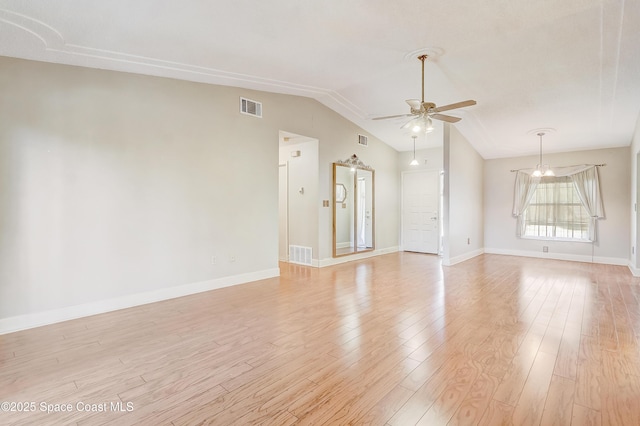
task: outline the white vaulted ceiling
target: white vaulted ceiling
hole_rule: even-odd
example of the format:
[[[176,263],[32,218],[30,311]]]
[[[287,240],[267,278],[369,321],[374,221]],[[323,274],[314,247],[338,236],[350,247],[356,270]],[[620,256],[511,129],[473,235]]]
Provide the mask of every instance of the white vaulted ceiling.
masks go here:
[[[0,0],[0,55],[74,65],[138,73],[306,96],[315,98],[400,151],[413,149],[410,136],[399,129],[403,120],[371,121],[374,116],[408,113],[404,99],[420,98],[420,62],[415,58],[424,51],[434,54],[426,63],[425,100],[441,105],[474,98],[478,105],[448,112],[464,119],[456,125],[484,158],[537,154],[539,139],[527,131],[537,128],[556,129],[544,139],[545,152],[628,146],[640,111],[640,0],[486,0],[481,2],[419,0],[356,0],[350,1],[272,0],[196,1]]]

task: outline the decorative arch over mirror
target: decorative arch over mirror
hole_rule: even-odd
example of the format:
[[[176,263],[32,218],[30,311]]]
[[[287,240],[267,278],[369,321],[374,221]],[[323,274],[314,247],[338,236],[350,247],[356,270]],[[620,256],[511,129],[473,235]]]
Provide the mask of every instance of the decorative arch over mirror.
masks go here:
[[[375,210],[374,206],[375,186],[375,172],[373,168],[365,164],[354,154],[349,159],[333,162],[333,257],[339,257],[374,250],[375,246]]]

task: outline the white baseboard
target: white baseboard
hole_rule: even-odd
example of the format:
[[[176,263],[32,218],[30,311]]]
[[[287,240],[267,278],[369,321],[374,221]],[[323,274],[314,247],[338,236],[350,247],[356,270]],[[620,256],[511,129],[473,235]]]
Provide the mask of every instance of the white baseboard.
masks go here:
[[[394,246],[387,248],[364,252],[351,255],[334,258],[327,258],[318,260],[318,267],[324,267],[363,259],[381,255],[396,252],[398,251],[398,246]]]
[[[594,256],[593,258],[589,255],[583,255],[560,253],[544,253],[529,251],[507,250],[501,249],[485,248],[483,252],[490,254],[497,254],[527,257],[541,258],[559,260],[575,261],[579,262],[604,264],[624,266],[629,266],[629,260],[627,259]]]
[[[635,266],[630,260],[628,263],[628,266],[633,276],[640,277],[640,269],[636,267]]]
[[[275,277],[281,275],[278,267],[254,272],[193,283],[115,298],[52,310],[22,315],[0,319],[0,335],[74,319],[132,307],[193,294]]]
[[[485,250],[481,248],[464,254],[447,259],[443,258],[442,263],[443,266],[452,266],[483,254]]]

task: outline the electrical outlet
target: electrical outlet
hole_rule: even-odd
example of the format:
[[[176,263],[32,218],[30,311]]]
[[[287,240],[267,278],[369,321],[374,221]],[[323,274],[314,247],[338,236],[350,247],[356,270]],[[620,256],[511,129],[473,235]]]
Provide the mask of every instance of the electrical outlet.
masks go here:
[[[467,244],[470,245],[470,238],[467,238]]]
[[[547,249],[549,249],[548,246],[543,246],[543,250],[541,250],[545,253],[548,253],[549,250]]]
[[[211,264],[213,265],[217,265],[217,256],[213,255],[215,256],[211,256]]]
[[[229,262],[232,263],[236,261],[236,256],[234,255],[230,255],[229,258]]]

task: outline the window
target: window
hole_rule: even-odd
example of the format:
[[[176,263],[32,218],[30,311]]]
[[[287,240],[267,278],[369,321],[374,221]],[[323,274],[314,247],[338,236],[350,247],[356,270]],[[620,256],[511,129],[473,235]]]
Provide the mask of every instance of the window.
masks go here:
[[[561,177],[543,177],[536,187],[529,204],[524,211],[522,217],[522,237],[529,238],[552,239],[580,241],[590,241],[590,227],[593,223],[576,190],[572,179],[569,175]]]
[[[597,221],[605,217],[599,183],[597,165],[582,165],[553,168],[556,176],[550,177],[535,178],[525,169],[517,170],[514,188],[514,201],[512,214],[517,220],[516,235],[520,238],[531,238],[594,242],[597,238]]]

